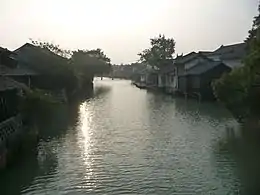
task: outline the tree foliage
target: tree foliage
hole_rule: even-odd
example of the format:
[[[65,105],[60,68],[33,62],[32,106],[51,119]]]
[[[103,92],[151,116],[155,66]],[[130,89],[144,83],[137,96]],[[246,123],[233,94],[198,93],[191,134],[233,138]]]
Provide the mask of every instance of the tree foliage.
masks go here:
[[[260,94],[260,40],[258,36],[260,28],[260,5],[259,8],[259,15],[254,18],[253,25],[252,29],[249,31],[249,35],[245,42],[248,44],[249,51],[248,55],[244,61],[246,66],[239,68],[235,69],[230,73],[225,75],[213,84],[213,88],[215,92],[216,97],[230,110],[237,119],[242,120],[251,117],[260,117],[260,100],[259,102]]]
[[[251,48],[253,47],[256,42],[256,39],[259,34],[258,31],[259,31],[260,23],[260,4],[258,7],[259,14],[255,17],[254,17],[252,29],[250,31],[249,29],[249,34],[246,40],[246,42],[250,44]]]
[[[97,58],[97,59],[102,61],[103,62],[108,63],[106,64],[110,64],[111,60],[111,59],[107,57],[103,51],[99,48],[97,49],[89,50],[85,50],[85,54],[91,57]]]
[[[34,46],[40,49],[32,52],[31,51],[32,55],[28,57],[35,60],[35,63],[40,62],[44,65],[39,67],[41,72],[53,77],[56,79],[56,83],[60,83],[67,86],[68,85],[70,89],[80,88],[87,85],[91,85],[94,76],[109,72],[111,68],[110,60],[101,49],[87,50],[77,50],[75,51],[62,49],[59,45],[47,42],[37,41],[31,40]]]
[[[144,63],[148,64],[154,67],[160,68],[163,66],[168,64],[170,62],[169,61],[173,60],[173,55],[175,52],[175,42],[173,38],[166,38],[165,35],[161,35],[161,33],[159,36],[151,39],[150,40],[151,47],[138,54],[140,57],[140,61]]]
[[[31,39],[30,39],[33,45],[37,46],[41,48],[46,49],[56,54],[65,58],[69,58],[70,57],[72,52],[70,51],[72,50],[66,50],[61,48],[59,45],[45,41],[39,41]]]
[[[98,50],[81,50],[73,51],[72,54],[71,59],[70,59],[72,64],[77,71],[78,69],[79,74],[92,75],[98,75],[109,72],[111,68],[110,61],[110,60],[104,53],[101,49],[96,49]]]
[[[213,87],[216,97],[232,112],[236,119],[240,120],[241,121],[248,116],[250,111],[249,110],[248,104],[249,98],[250,82],[249,81],[250,77],[248,74],[248,69],[246,68],[240,68],[233,70],[231,73],[223,75],[221,78],[214,82]]]

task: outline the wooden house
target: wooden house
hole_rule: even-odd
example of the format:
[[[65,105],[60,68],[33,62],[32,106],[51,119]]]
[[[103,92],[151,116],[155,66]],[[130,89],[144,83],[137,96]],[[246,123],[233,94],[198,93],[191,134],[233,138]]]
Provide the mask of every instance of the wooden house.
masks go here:
[[[0,169],[5,168],[9,160],[10,155],[15,154],[12,152],[17,151],[23,139],[26,135],[24,129],[23,117],[20,113],[19,107],[20,101],[20,96],[23,94],[22,91],[30,91],[30,89],[24,84],[16,81],[8,77],[0,76]]]
[[[179,77],[185,74],[188,70],[197,65],[197,64],[205,61],[209,59],[201,53],[192,52],[188,54],[183,56],[179,56],[175,59],[173,63],[165,67],[162,71],[165,76],[165,91],[168,93],[175,93],[179,91],[180,90],[179,83]]]
[[[64,82],[70,82],[62,77],[56,78],[58,77],[57,73],[61,74],[69,72],[67,64],[68,64],[68,59],[65,58],[54,53],[47,49],[41,48],[28,43],[27,43],[22,46],[14,51],[15,55],[13,56],[23,67],[34,71],[38,73],[38,75],[33,81],[34,86],[38,88],[50,90],[58,90],[64,87]]]
[[[177,67],[172,63],[162,68],[159,72],[158,78],[159,84],[159,88],[163,89],[166,93],[174,93],[174,91],[177,87],[177,82],[176,71]]]
[[[214,51],[210,53],[205,54],[207,57],[216,61],[221,61],[231,68],[232,69],[241,67],[244,65],[243,61],[247,54],[247,44],[245,43],[240,43],[236,44],[228,45],[224,46],[224,44]]]
[[[38,76],[39,74],[35,71],[27,67],[16,59],[16,54],[6,49],[2,49],[4,48],[0,49],[0,76],[10,77],[11,78],[19,82],[21,82],[25,84],[30,87],[31,87],[32,80],[33,78]]]
[[[213,80],[220,78],[223,73],[230,72],[232,69],[243,66],[243,60],[247,53],[245,43],[233,44],[235,45],[222,46],[214,51],[206,51],[192,52],[185,55],[178,56],[170,63],[164,66],[159,70],[154,70],[151,72],[145,74],[141,77],[148,85],[152,85],[167,92],[171,94],[180,93],[187,95],[194,95],[200,98],[207,99],[214,99],[211,85]]]
[[[231,68],[223,63],[223,62],[218,61],[208,60],[207,61],[199,62],[191,68],[184,73],[183,75],[179,75],[178,81],[179,85],[179,92],[185,95],[195,96],[199,98],[200,99],[215,99],[213,94],[212,87],[212,82],[216,79],[220,78],[223,74],[231,71]]]
[[[179,83],[184,80],[183,76],[188,75],[191,70],[197,66],[202,66],[206,64],[205,69],[211,64],[213,69],[216,63],[220,63],[224,64],[231,69],[243,66],[243,60],[247,53],[246,47],[246,43],[240,43],[238,44],[229,45],[220,47],[213,52],[207,51],[191,52],[186,55],[178,56],[174,61],[173,66],[169,66],[164,70],[165,80],[165,88],[167,92],[172,93],[179,92],[183,92],[183,82]],[[214,77],[214,80],[217,74],[217,73]]]
[[[14,116],[18,114],[18,103],[19,103],[18,99],[19,94],[22,94],[22,91],[30,91],[29,87],[22,83],[20,83],[8,77],[2,76],[0,76],[0,122],[6,119]]]

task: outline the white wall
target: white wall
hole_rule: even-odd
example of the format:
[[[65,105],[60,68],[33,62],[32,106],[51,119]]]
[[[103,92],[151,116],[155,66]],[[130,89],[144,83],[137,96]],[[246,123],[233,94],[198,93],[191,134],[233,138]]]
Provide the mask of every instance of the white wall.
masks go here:
[[[184,65],[184,69],[186,70],[191,68],[197,64],[198,62],[202,62],[206,60],[205,59],[200,57],[196,58],[195,58]]]
[[[146,82],[146,75],[141,75],[140,81],[142,82]]]
[[[158,85],[159,87],[163,87],[162,76],[163,75],[158,75]]]

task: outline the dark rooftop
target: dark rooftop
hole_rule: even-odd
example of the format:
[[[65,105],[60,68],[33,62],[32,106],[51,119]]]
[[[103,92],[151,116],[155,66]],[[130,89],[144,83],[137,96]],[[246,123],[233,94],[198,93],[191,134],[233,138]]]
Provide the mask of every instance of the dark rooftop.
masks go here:
[[[214,55],[219,55],[221,60],[238,59],[243,59],[246,55],[247,54],[246,50],[247,46],[246,43],[239,43],[237,44],[229,45],[223,46],[223,45],[215,51],[214,52],[213,51]]]
[[[47,49],[38,47],[33,45],[29,43],[27,43],[22,46],[14,51],[16,54],[15,59],[25,67],[27,67],[36,71],[40,73],[41,74],[46,74],[44,73],[50,74],[50,71],[53,67],[53,74],[58,71],[59,68],[62,68],[62,66],[67,66],[68,62],[68,59],[58,55],[54,53]]]
[[[201,52],[195,53],[197,52],[193,52],[189,53],[183,56],[178,56],[175,60],[175,64],[183,64],[188,62],[192,60],[197,57],[207,58],[207,55],[203,55],[205,54],[205,52]]]
[[[21,83],[18,82],[10,78],[6,77],[0,76],[0,91],[3,91],[15,89],[22,89],[26,91],[30,91],[29,86],[28,88],[25,84]]]
[[[223,65],[221,66],[226,66],[229,70],[230,68],[222,62],[218,61],[203,61],[205,62],[200,62],[196,65],[187,71],[185,75],[199,75],[204,73],[218,66]]]
[[[175,59],[175,63],[180,64],[184,63],[194,58],[195,55],[196,57],[197,53],[196,52],[192,52],[190,53],[189,53],[183,56],[179,56]]]

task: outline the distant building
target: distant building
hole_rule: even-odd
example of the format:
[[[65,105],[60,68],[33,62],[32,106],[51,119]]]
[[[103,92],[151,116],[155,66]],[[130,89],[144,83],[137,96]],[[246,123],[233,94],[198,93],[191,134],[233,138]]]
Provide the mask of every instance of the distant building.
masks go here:
[[[135,79],[139,72],[146,68],[146,66],[144,64],[140,63],[131,63],[133,64],[125,65],[113,65],[112,68],[112,75],[114,78],[129,79]]]

